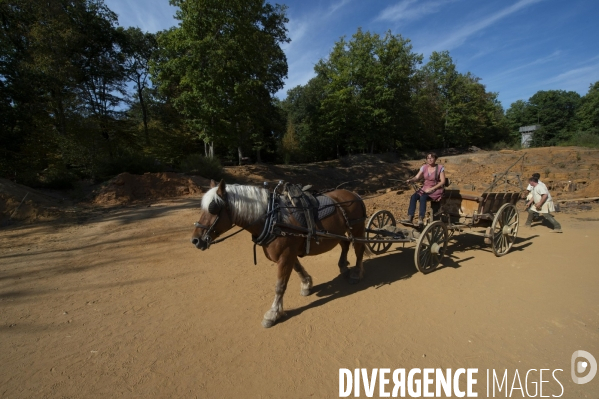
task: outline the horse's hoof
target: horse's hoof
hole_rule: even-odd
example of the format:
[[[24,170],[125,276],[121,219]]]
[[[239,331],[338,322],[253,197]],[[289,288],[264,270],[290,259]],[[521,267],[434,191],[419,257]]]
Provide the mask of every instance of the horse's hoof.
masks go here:
[[[276,322],[276,320],[272,320],[264,319],[263,318],[262,325],[265,328],[269,328],[273,326]]]
[[[309,296],[311,294],[310,289],[301,289],[300,294],[302,296]]]

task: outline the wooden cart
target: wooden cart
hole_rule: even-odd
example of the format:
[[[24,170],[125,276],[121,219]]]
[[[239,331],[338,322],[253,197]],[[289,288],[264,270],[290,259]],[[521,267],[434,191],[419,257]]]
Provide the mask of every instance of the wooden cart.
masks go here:
[[[519,199],[519,193],[500,193],[494,192],[479,194],[467,191],[453,190],[446,190],[440,203],[432,203],[432,219],[422,227],[404,223],[400,228],[397,223],[392,213],[386,210],[379,210],[371,216],[367,224],[365,243],[373,254],[381,254],[387,251],[393,243],[416,242],[416,248],[414,258],[415,266],[423,273],[430,273],[438,267],[446,251],[449,240],[454,233],[474,228],[486,228],[485,233],[469,231],[470,234],[480,235],[484,237],[486,243],[491,245],[495,256],[502,256],[507,254],[516,239],[519,223],[519,216],[515,205]]]

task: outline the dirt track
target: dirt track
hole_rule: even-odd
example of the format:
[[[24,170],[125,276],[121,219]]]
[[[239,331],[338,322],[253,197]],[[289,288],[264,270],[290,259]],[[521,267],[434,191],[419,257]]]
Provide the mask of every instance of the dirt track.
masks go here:
[[[188,242],[193,223],[198,217],[196,198],[120,209],[71,225],[41,223],[0,230],[0,398],[74,397],[307,398],[338,397],[340,368],[479,368],[478,397],[485,397],[485,369],[509,370],[509,384],[516,368],[523,376],[528,369],[564,369],[556,374],[565,391],[564,398],[599,397],[599,376],[586,385],[576,385],[570,379],[570,355],[581,348],[599,357],[599,250],[596,237],[599,226],[599,209],[576,214],[557,213],[565,234],[552,234],[546,225],[520,230],[517,244],[507,256],[496,258],[479,237],[462,235],[452,242],[443,268],[426,276],[415,272],[412,247],[393,247],[389,253],[365,261],[366,278],[358,285],[350,285],[337,274],[338,250],[302,262],[315,281],[314,293],[308,297],[299,296],[299,278],[293,274],[284,302],[289,316],[270,330],[259,325],[274,296],[275,268],[259,253],[258,266],[252,265],[252,242],[246,232],[201,253]],[[560,387],[546,373],[543,395],[559,395]]]

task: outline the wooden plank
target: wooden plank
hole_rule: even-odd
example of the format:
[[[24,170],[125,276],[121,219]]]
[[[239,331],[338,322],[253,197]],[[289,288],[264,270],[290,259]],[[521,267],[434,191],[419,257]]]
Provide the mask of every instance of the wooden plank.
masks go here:
[[[558,202],[564,202],[583,201],[595,201],[599,200],[599,197],[582,197],[584,198],[569,199],[565,199],[555,200]]]

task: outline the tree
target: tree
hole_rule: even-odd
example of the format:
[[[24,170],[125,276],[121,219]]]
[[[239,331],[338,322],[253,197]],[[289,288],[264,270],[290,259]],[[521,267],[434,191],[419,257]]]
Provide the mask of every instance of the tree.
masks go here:
[[[241,148],[250,137],[264,131],[264,121],[262,116],[270,113],[272,95],[283,87],[283,80],[287,74],[287,60],[279,44],[290,41],[287,37],[285,7],[266,3],[262,0],[237,0],[226,2],[214,0],[171,0],[171,4],[180,8],[175,17],[181,21],[180,26],[158,34],[158,43],[162,47],[158,60],[153,64],[154,78],[160,89],[172,93],[173,104],[184,116],[190,128],[198,132],[201,138],[207,142],[216,141],[228,146],[234,145],[238,147],[241,162]]]
[[[144,33],[138,27],[131,27],[126,29],[118,28],[119,33],[123,36],[122,48],[125,58],[125,63],[124,67],[127,78],[135,84],[135,89],[141,112],[146,146],[150,146],[150,140],[148,128],[148,105],[145,98],[148,85],[148,80],[150,73],[150,62],[157,50],[157,46],[156,35],[148,32]]]
[[[580,95],[572,91],[567,92],[562,90],[550,90],[548,91],[540,91],[536,93],[529,99],[528,103],[531,110],[529,117],[530,124],[540,124],[542,127],[542,133],[541,137],[535,136],[534,140],[537,145],[554,145],[561,141],[569,138],[575,129],[575,115],[580,103]]]
[[[288,125],[292,126],[294,131],[294,135],[297,139],[299,148],[295,153],[294,161],[313,161],[331,158],[336,155],[335,148],[335,143],[330,141],[326,135],[322,134],[321,111],[321,105],[322,101],[325,96],[325,88],[326,82],[322,77],[316,76],[308,81],[304,86],[299,85],[291,89],[287,93],[287,97],[281,104],[283,114],[287,117]]]
[[[582,99],[578,93],[571,91],[567,92],[562,90],[550,90],[548,91],[539,91],[529,98],[527,102],[521,100],[513,103],[506,113],[512,136],[514,137],[520,134],[515,132],[519,126],[536,125],[541,125],[543,128],[536,132],[533,138],[533,145],[554,145],[571,137],[572,133],[576,130],[577,124],[576,115]]]
[[[499,140],[504,140],[509,136],[504,120],[503,110],[497,99],[497,94],[486,92],[485,86],[480,83],[480,79],[470,73],[462,74],[458,72],[448,51],[432,53],[426,65],[421,69],[419,79],[420,85],[417,89],[417,101],[421,124],[422,137],[444,147],[455,146],[480,145]]]
[[[337,148],[337,156],[341,155],[339,149],[343,148],[347,153],[376,149],[380,151],[393,150],[398,142],[403,140],[411,134],[414,124],[411,90],[417,66],[421,61],[421,56],[412,53],[410,41],[388,31],[384,37],[358,29],[349,42],[343,38],[337,42],[326,60],[321,60],[315,67],[316,74],[325,82],[324,95],[321,103],[322,127],[322,132],[327,135]]]
[[[2,84],[1,90],[8,117],[4,119],[9,137],[9,146],[13,154],[18,154],[23,170],[40,170],[52,165],[78,164],[85,162],[83,154],[87,152],[82,146],[85,141],[93,141],[90,132],[95,131],[86,126],[85,120],[94,115],[104,115],[102,122],[106,127],[113,115],[109,115],[114,103],[114,93],[124,90],[117,73],[120,69],[118,48],[114,28],[116,17],[104,4],[102,0],[50,0],[41,2],[32,0],[10,0],[0,2],[1,43],[0,70]],[[98,129],[109,137],[107,129]]]
[[[594,130],[599,131],[599,80],[593,84],[591,84],[588,93],[581,99],[580,106],[577,111],[576,114],[578,129],[582,131],[596,129]]]
[[[116,29],[117,18],[115,14],[106,8],[97,10],[93,13],[85,14],[80,23],[87,33],[86,45],[80,47],[77,62],[78,67],[84,72],[76,92],[81,100],[80,112],[95,122],[101,136],[105,141],[110,158],[114,156],[114,142],[120,132],[118,120],[122,112],[118,108],[126,94],[125,82],[126,78],[124,63],[125,63],[125,55],[121,50],[125,39],[120,31]]]
[[[511,139],[510,141],[515,143],[520,141],[521,137],[519,130],[520,127],[527,125],[530,120],[531,110],[528,106],[527,102],[523,100],[517,100],[516,102],[512,103],[510,107],[506,112],[506,121],[510,134]]]

